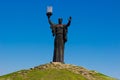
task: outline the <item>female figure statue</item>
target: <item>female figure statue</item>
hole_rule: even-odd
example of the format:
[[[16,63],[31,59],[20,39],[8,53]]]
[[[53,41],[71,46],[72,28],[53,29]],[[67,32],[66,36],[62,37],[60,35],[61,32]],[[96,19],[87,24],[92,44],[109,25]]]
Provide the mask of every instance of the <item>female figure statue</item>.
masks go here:
[[[54,41],[54,51],[53,62],[59,62],[64,63],[64,47],[67,40],[67,36],[68,28],[70,25],[71,21],[71,17],[69,17],[68,22],[67,24],[62,24],[62,18],[59,18],[58,20],[58,24],[55,24],[50,20],[51,14],[47,14],[48,17],[48,21],[50,25],[51,30],[52,28],[52,33],[55,38]]]

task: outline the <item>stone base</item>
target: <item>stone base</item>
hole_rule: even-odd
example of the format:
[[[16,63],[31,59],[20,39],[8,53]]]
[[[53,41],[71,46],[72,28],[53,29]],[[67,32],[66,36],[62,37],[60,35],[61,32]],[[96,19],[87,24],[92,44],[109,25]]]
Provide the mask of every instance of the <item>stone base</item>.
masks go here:
[[[54,65],[61,64],[65,64],[61,62],[49,62],[52,64],[56,64]]]

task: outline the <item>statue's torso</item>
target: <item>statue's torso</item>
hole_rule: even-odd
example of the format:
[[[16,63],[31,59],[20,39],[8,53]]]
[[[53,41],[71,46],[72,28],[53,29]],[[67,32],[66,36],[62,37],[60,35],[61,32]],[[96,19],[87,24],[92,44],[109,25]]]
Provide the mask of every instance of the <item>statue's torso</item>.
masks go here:
[[[55,26],[55,30],[56,34],[63,34],[64,32],[64,25],[59,25],[59,24]]]

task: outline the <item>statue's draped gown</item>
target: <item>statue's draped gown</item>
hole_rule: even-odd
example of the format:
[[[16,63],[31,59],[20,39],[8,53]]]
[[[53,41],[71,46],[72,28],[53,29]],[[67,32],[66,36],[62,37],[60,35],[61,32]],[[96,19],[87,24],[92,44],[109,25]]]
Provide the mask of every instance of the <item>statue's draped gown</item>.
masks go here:
[[[61,25],[57,24],[59,25],[52,26],[52,31],[55,35],[54,44],[54,49],[53,62],[60,62],[64,63],[64,45],[66,41],[66,28],[65,27],[67,26]]]
[[[67,30],[69,25],[70,27],[71,20],[71,16],[69,19],[67,24],[62,24],[62,19],[59,19],[59,24],[55,24],[50,20],[50,16],[48,14],[48,21],[50,25],[50,27],[52,30],[53,36],[55,36],[54,41],[54,49],[53,62],[59,62],[64,63],[64,49],[65,43],[67,40],[67,36],[66,38],[67,35]]]

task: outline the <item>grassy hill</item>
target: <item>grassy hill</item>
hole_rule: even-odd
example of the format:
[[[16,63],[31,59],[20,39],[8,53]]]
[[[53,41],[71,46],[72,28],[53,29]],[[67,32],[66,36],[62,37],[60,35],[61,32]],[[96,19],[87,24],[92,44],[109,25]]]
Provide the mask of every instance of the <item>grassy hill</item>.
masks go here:
[[[37,66],[33,68],[31,68],[27,70],[23,70],[19,71],[9,74],[2,76],[0,76],[0,80],[117,80],[115,79],[110,77],[95,71],[88,70],[82,67],[77,66],[68,64],[64,64],[56,62],[55,63],[51,63],[38,66]]]

